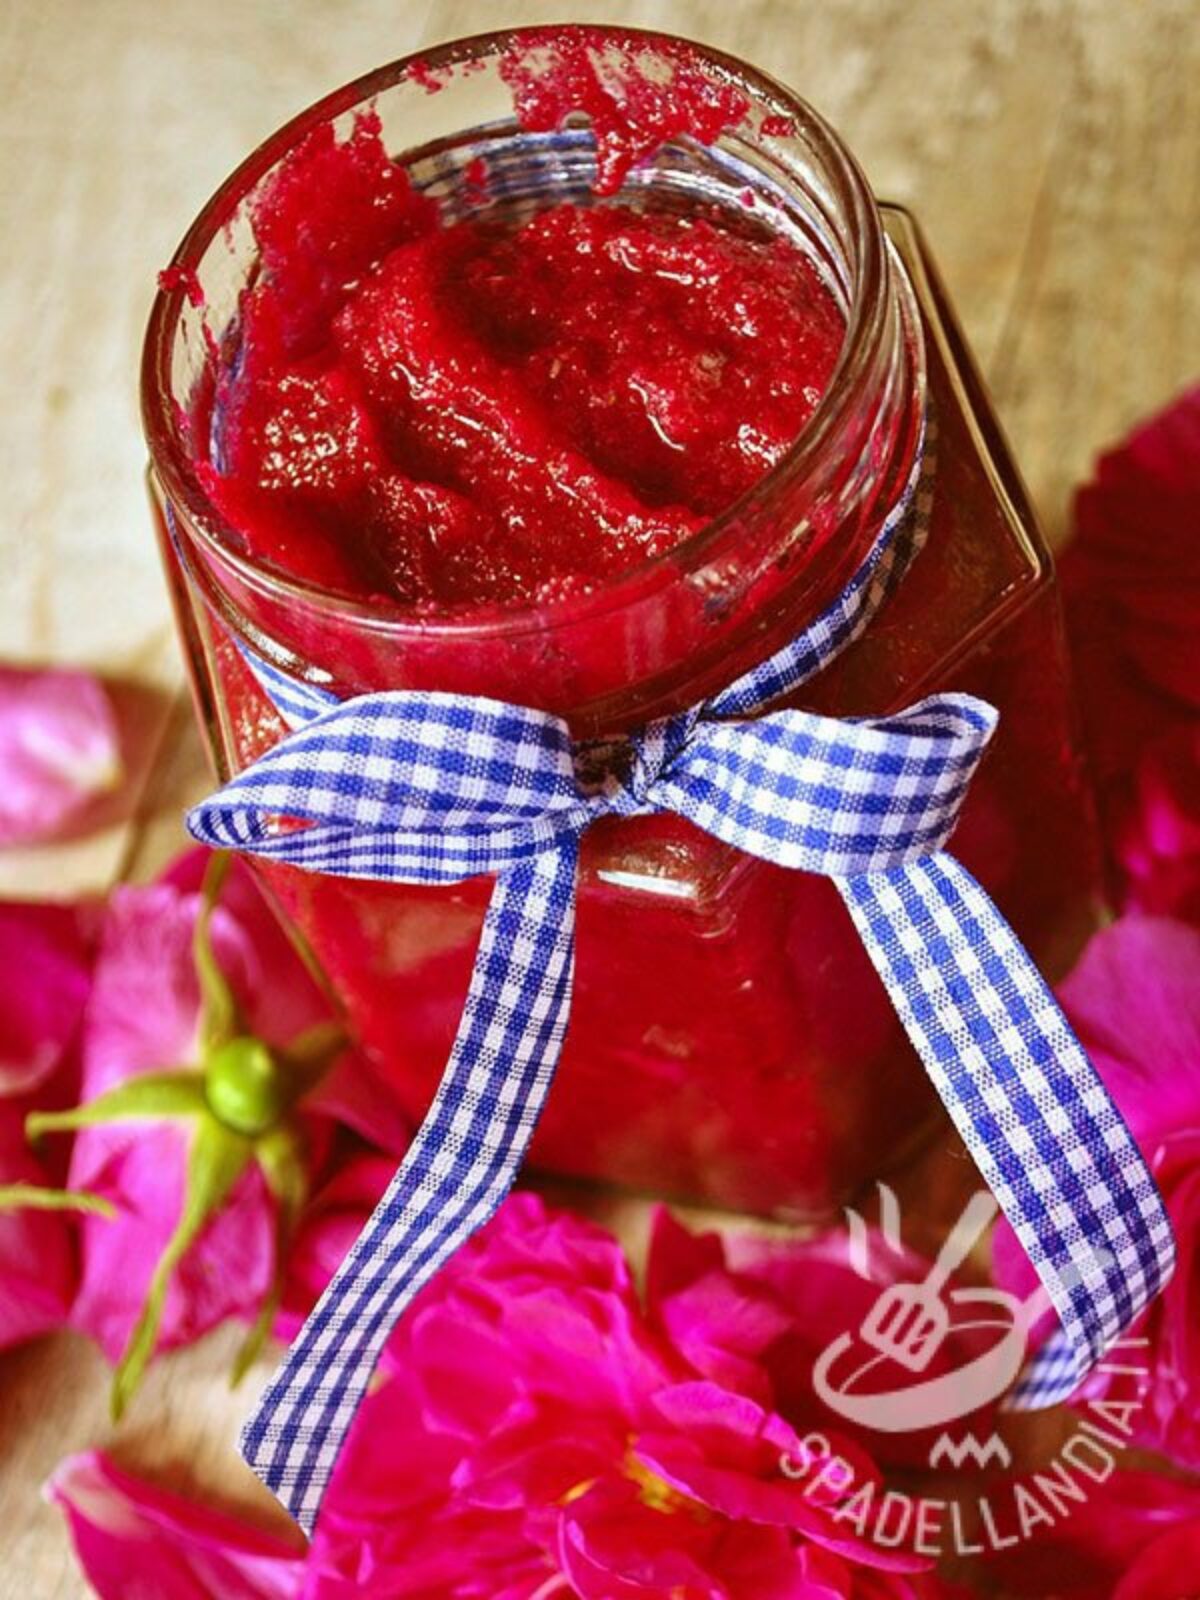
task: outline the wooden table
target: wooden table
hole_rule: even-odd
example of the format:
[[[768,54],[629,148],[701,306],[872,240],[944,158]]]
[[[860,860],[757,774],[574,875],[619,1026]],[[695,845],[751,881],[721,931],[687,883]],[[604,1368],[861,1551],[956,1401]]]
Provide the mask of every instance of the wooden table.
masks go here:
[[[850,141],[879,192],[909,203],[923,220],[1052,539],[1066,530],[1071,492],[1100,448],[1200,372],[1200,34],[1195,0],[737,0],[630,0],[624,4],[527,3],[280,0],[8,0],[0,15],[0,185],[3,249],[0,481],[5,484],[0,655],[82,663],[114,676],[144,701],[143,735],[120,806],[96,836],[56,848],[0,856],[0,895],[68,895],[151,873],[180,842],[179,809],[204,783],[145,510],[136,393],[139,341],[157,271],[200,204],[240,156],[285,118],[334,84],[421,45],[505,23],[578,19],[622,21],[690,34],[762,64],[813,100]],[[0,1359],[0,1598],[55,1600],[84,1593],[57,1514],[40,1504],[36,1488],[63,1453],[94,1443],[111,1444],[124,1464],[232,1503],[272,1508],[231,1454],[232,1432],[254,1389],[230,1398],[223,1383],[233,1339],[227,1331],[156,1365],[129,1421],[115,1438],[105,1419],[106,1375],[94,1350],[64,1335]]]

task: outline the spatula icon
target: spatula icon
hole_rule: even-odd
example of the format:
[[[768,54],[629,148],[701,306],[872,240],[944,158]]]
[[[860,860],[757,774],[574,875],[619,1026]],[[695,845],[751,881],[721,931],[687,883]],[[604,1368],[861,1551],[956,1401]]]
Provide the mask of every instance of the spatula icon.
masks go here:
[[[883,1355],[887,1356],[917,1374],[926,1368],[950,1332],[950,1316],[940,1294],[948,1278],[963,1261],[999,1209],[995,1198],[985,1190],[974,1195],[943,1244],[926,1278],[921,1283],[892,1285],[883,1291],[872,1307],[860,1330],[860,1338]]]

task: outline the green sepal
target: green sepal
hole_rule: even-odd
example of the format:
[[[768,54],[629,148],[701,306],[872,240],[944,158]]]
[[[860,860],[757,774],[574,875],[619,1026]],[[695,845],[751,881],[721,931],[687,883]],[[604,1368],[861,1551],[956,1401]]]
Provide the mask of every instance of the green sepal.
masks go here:
[[[209,1219],[219,1210],[253,1155],[253,1142],[230,1131],[206,1110],[199,1116],[188,1159],[183,1209],[179,1221],[156,1266],[143,1309],[114,1374],[109,1404],[114,1422],[120,1419],[139,1384],[156,1343],[170,1277]]]
[[[235,1358],[231,1374],[231,1386],[236,1387],[257,1359],[270,1333],[280,1304],[285,1277],[287,1255],[299,1216],[307,1197],[308,1181],[302,1136],[293,1125],[283,1124],[260,1136],[255,1145],[255,1154],[268,1188],[276,1202],[276,1219],[273,1280],[270,1288]]]
[[[58,1111],[28,1113],[25,1122],[26,1138],[33,1142],[50,1132],[71,1131],[86,1127],[129,1120],[194,1117],[206,1108],[203,1075],[188,1068],[145,1074],[129,1079],[84,1104]]]
[[[348,1036],[340,1023],[334,1020],[326,1020],[311,1026],[298,1035],[286,1046],[275,1050],[276,1057],[288,1080],[289,1103],[293,1104],[317,1085],[333,1063],[349,1044]]]
[[[30,1209],[61,1212],[80,1212],[114,1218],[117,1214],[117,1207],[105,1197],[88,1192],[45,1188],[34,1184],[18,1183],[9,1185],[0,1185],[0,1209]]]

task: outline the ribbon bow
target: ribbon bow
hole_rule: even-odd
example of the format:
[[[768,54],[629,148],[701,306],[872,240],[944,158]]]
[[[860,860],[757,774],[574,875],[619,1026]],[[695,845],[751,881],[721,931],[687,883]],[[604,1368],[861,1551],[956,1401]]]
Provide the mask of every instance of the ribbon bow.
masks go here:
[[[760,711],[807,680],[864,628],[920,548],[927,530],[931,470],[927,454],[847,589],[796,641],[701,706],[649,725],[631,738],[616,764],[594,745],[574,746],[564,721],[545,712],[480,698],[438,693],[376,692],[342,702],[248,654],[251,668],[294,732],[189,815],[188,828],[200,841],[335,876],[444,884],[486,873],[496,878],[454,1047],[433,1103],[389,1189],[298,1336],[241,1437],[246,1459],[304,1527],[311,1530],[334,1462],[384,1343],[409,1300],[508,1193],[538,1119],[566,1033],[572,982],[575,879],[580,836],[601,815],[673,811],[730,845],[787,868],[823,874],[835,882],[906,1029],[967,1145],[1036,1268],[1062,1325],[1025,1374],[1018,1403],[1031,1407],[1062,1400],[1164,1284],[1173,1264],[1173,1237],[1160,1197],[1128,1130],[1027,954],[979,884],[943,849],[998,717],[991,706],[964,694],[939,694],[883,719],[835,719],[796,709]]]

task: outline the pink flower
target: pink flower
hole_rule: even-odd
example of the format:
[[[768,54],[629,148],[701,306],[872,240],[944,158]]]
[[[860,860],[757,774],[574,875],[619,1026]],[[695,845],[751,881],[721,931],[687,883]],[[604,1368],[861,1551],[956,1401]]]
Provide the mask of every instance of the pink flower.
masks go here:
[[[121,770],[117,729],[109,701],[97,680],[86,673],[64,670],[39,671],[0,666],[0,770],[5,776],[0,792],[0,846],[51,838],[79,813],[88,802],[117,785]]]
[[[1150,1162],[1169,1209],[1179,1248],[1178,1269],[1163,1295],[1146,1313],[1134,1332],[1150,1340],[1150,1386],[1136,1420],[1135,1441],[1200,1468],[1200,1207],[1200,930],[1162,919],[1128,916],[1095,936],[1059,994],[1065,1011]],[[995,1239],[997,1277],[1011,1285],[1025,1287],[1032,1281],[1032,1270],[1010,1231],[1002,1227]],[[1093,1374],[1084,1393],[1101,1394],[1122,1380]]]
[[[0,1349],[63,1324],[75,1291],[77,1266],[71,1226],[64,1215],[31,1206],[24,1198],[26,1187],[40,1191],[63,1175],[46,1168],[25,1143],[24,1120],[33,1090],[42,1099],[62,1103],[72,1091],[76,1065],[74,1047],[88,991],[93,916],[86,907],[0,903],[0,1188],[8,1201],[0,1207]]]
[[[1095,481],[1080,491],[1076,505],[1077,533],[1060,563],[1079,696],[1107,834],[1113,841],[1129,830],[1145,831],[1130,812],[1139,810],[1139,771],[1144,752],[1200,716],[1200,474],[1200,391],[1197,387],[1135,431],[1123,445],[1101,458]]]
[[[745,1300],[742,1350],[725,1315],[719,1335],[702,1317],[656,1318],[640,1306],[624,1257],[609,1235],[570,1216],[550,1214],[533,1196],[520,1195],[438,1275],[409,1310],[384,1355],[385,1380],[361,1410],[326,1498],[309,1559],[308,1600],[408,1596],[429,1600],[555,1600],[694,1595],[729,1600],[942,1594],[911,1558],[876,1549],[837,1522],[833,1490],[789,1479],[780,1458],[800,1459],[798,1431],[778,1409],[755,1356],[762,1340],[782,1320],[729,1282],[727,1301]],[[730,1359],[690,1358],[724,1340]],[[874,1473],[859,1449],[843,1450],[865,1473]]]
[[[119,1470],[101,1452],[89,1451],[63,1460],[45,1488],[49,1498],[61,1507],[68,1521],[81,1567],[101,1600],[201,1600],[205,1596],[225,1600],[292,1600],[300,1594],[304,1562],[291,1545],[196,1503],[154,1487]]]

